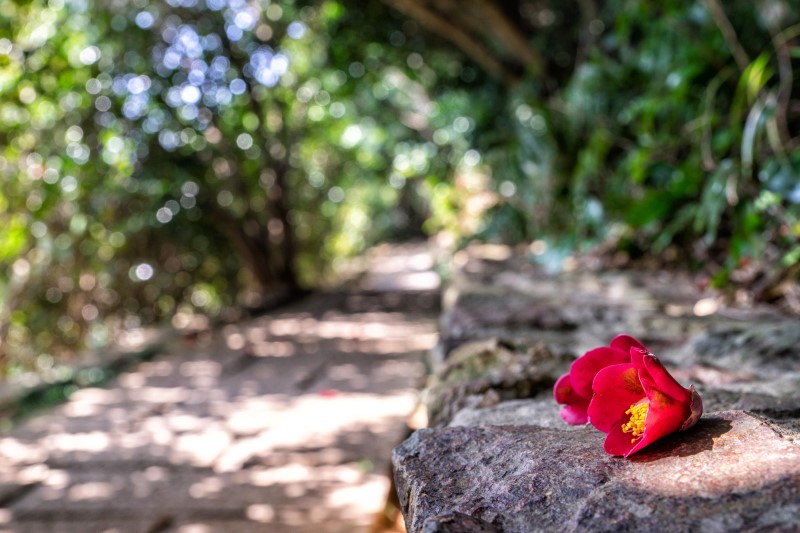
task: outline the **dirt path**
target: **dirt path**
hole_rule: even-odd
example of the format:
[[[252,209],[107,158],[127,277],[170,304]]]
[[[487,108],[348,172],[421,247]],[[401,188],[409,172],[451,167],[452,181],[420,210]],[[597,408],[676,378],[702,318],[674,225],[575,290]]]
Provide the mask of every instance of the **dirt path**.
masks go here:
[[[34,418],[0,438],[0,532],[112,532],[364,532],[384,502],[389,485],[387,474],[390,451],[404,435],[406,418],[414,408],[425,353],[435,342],[439,284],[423,246],[380,248],[370,259],[366,278],[346,292],[313,296],[287,308],[168,348],[163,356],[122,375],[108,387],[78,390],[63,406]]]

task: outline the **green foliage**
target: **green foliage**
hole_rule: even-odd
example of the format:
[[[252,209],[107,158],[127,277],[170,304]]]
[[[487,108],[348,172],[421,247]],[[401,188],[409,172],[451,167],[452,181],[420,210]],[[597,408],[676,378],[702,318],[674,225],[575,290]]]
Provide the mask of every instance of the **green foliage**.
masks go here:
[[[544,238],[554,242],[571,242],[583,247],[621,233],[632,235],[649,254],[658,254],[672,244],[685,248],[687,258],[732,268],[744,257],[759,257],[767,244],[784,251],[784,264],[790,264],[800,216],[796,160],[799,154],[796,141],[800,124],[787,104],[797,101],[797,59],[789,54],[800,30],[797,11],[786,2],[775,2],[772,10],[749,4],[724,5],[724,12],[749,63],[737,65],[736,55],[707,4],[682,2],[659,3],[622,1],[605,3],[593,22],[594,28],[605,28],[568,78],[546,94],[535,90],[537,79],[527,80],[510,95],[506,115],[515,118],[515,128],[500,127],[497,118],[485,128],[510,132],[507,138],[488,147],[498,192],[505,181],[513,182],[518,193],[494,206],[485,236],[509,236],[508,225],[517,229],[516,239]],[[771,192],[768,208],[762,195]]]
[[[0,362],[6,357],[11,373],[70,359],[76,349],[102,347],[122,331],[166,319],[185,324],[196,313],[223,317],[232,306],[255,305],[301,286],[317,286],[343,256],[356,254],[378,239],[417,232],[429,212],[422,182],[432,177],[446,184],[450,168],[470,146],[466,138],[474,124],[463,115],[473,102],[451,81],[461,75],[461,59],[450,49],[427,50],[416,26],[398,31],[399,19],[380,5],[357,8],[337,1],[244,3],[236,0],[176,0],[158,4],[137,0],[120,6],[99,0],[3,2],[0,12],[0,173],[4,185],[0,194],[0,297]],[[433,99],[436,84],[455,87],[441,92]]]
[[[557,263],[570,251],[616,236],[651,254],[681,246],[690,260],[713,265],[721,284],[741,262],[770,249],[788,269],[800,258],[800,152],[797,147],[798,12],[786,0],[721,6],[729,28],[711,8],[722,2],[618,0],[607,2],[488,2],[515,24],[534,51],[514,65],[515,40],[490,40],[485,52],[494,56],[474,64],[451,44],[380,4],[341,0],[246,2],[239,0],[122,0],[19,0],[0,3],[0,357],[6,356],[8,372],[47,368],[70,359],[77,349],[103,347],[123,330],[170,319],[181,325],[197,313],[226,318],[236,306],[257,306],[274,296],[322,284],[344,258],[379,240],[440,232],[456,244],[475,237],[504,242],[547,241],[552,245],[543,260]]]

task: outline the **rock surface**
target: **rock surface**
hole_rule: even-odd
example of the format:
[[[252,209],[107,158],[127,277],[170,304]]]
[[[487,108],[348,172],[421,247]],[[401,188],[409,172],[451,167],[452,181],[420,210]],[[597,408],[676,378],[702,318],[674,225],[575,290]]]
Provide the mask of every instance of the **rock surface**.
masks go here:
[[[662,531],[796,531],[800,522],[800,335],[796,320],[761,309],[726,309],[713,295],[700,293],[689,279],[657,273],[571,273],[548,277],[520,255],[508,254],[498,259],[497,249],[474,248],[463,253],[446,296],[440,345],[431,358],[434,375],[427,391],[431,427],[417,431],[393,453],[395,480],[409,532]],[[604,435],[590,426],[566,426],[552,397],[552,384],[574,358],[589,349],[603,345],[620,332],[634,335],[659,356],[683,384],[693,383],[703,396],[706,414],[692,430],[667,437],[628,459],[608,456],[603,449]]]
[[[491,406],[501,401],[532,397],[541,392],[550,390],[554,383],[554,377],[566,370],[572,358],[567,354],[555,353],[542,343],[519,347],[493,339],[482,342],[468,342],[455,349],[432,379],[428,389],[428,408],[431,425],[441,425],[446,423],[461,409],[468,406]]]
[[[800,450],[763,419],[744,412],[728,411],[705,417],[692,431],[668,437],[629,460],[606,455],[602,448],[603,435],[589,427],[570,432],[535,426],[505,426],[461,427],[419,430],[394,452],[398,491],[409,531],[425,531],[426,520],[450,512],[462,513],[506,533],[522,533],[532,531],[659,531],[669,524],[669,531],[719,531],[790,528],[797,527],[800,491]]]

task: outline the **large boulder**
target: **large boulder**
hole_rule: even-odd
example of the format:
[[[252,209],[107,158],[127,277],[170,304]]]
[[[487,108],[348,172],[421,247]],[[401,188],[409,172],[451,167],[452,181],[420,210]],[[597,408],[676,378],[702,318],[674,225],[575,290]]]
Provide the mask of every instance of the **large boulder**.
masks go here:
[[[800,523],[800,332],[796,321],[768,310],[731,310],[697,317],[695,303],[712,301],[684,278],[664,274],[582,273],[548,276],[513,254],[505,260],[488,260],[479,253],[462,260],[445,302],[440,345],[431,358],[432,377],[425,394],[431,427],[417,431],[394,451],[395,483],[410,533],[577,531],[797,531]],[[607,455],[603,449],[604,434],[589,426],[566,426],[552,397],[552,384],[582,351],[605,344],[617,333],[634,334],[661,358],[681,383],[693,383],[703,398],[706,414],[692,430],[668,436],[627,459]]]
[[[544,531],[681,531],[794,530],[800,520],[800,450],[786,435],[796,438],[800,411],[783,420],[769,419],[740,411],[727,411],[708,416],[690,430],[666,438],[629,459],[608,456],[602,449],[603,435],[589,427],[571,431],[533,426],[503,426],[457,427],[419,430],[394,451],[395,479],[409,531],[501,531],[509,533]]]

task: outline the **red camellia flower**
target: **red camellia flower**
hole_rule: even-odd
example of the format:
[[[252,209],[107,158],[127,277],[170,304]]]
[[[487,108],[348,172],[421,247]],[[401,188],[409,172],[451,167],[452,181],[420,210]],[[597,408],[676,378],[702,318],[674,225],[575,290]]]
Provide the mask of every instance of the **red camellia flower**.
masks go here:
[[[573,362],[568,373],[559,378],[554,387],[554,396],[557,403],[565,405],[561,410],[561,416],[568,424],[586,424],[588,420],[587,412],[593,395],[592,384],[599,371],[609,366],[631,362],[631,350],[647,350],[639,341],[628,335],[619,335],[610,342],[609,346],[600,347],[589,351]]]
[[[702,399],[692,386],[687,390],[673,378],[655,356],[644,348],[630,347],[630,362],[608,366],[599,370],[593,380],[593,396],[588,407],[588,420],[594,427],[608,434],[603,447],[608,454],[628,457],[662,437],[673,432],[686,430],[694,425],[703,413]]]

